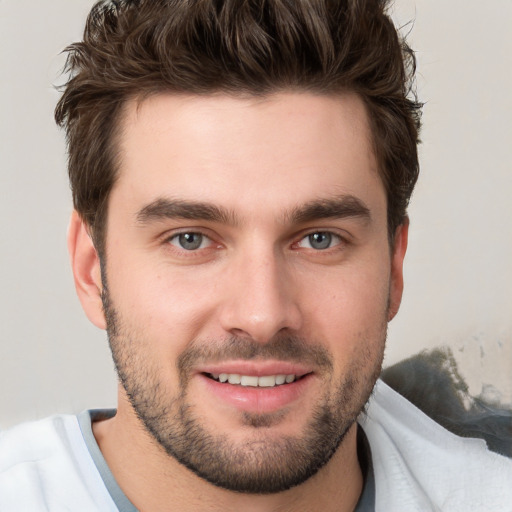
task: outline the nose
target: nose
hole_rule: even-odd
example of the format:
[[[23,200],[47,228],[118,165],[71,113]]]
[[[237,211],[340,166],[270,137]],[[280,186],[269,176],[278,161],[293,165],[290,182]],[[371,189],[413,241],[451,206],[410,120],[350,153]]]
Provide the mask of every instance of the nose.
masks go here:
[[[287,266],[283,256],[272,254],[265,255],[260,252],[240,257],[237,262],[231,262],[228,282],[223,283],[224,299],[222,303],[220,315],[221,327],[232,335],[248,337],[259,343],[265,343],[271,340],[274,336],[282,331],[298,331],[302,325],[302,316],[290,271]]]

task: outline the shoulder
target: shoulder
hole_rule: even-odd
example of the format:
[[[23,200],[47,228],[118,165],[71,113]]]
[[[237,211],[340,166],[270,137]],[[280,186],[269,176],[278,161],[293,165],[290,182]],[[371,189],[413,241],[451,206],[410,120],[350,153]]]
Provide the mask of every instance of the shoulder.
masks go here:
[[[66,438],[70,438],[78,428],[77,416],[67,415],[56,415],[37,421],[24,423],[4,431],[0,431],[0,448],[1,452],[0,465],[0,475],[18,465],[29,462],[36,463],[45,460],[61,446]]]
[[[377,510],[439,511],[466,512],[474,511],[501,512],[512,504],[512,460],[489,451],[484,440],[480,439],[459,437],[437,423],[382,381],[378,381],[365,413],[359,420],[370,442],[375,476]]]
[[[449,348],[445,347],[429,351],[424,351],[400,362],[384,370],[381,377],[383,381],[434,420],[451,432],[463,437],[474,437],[484,439],[490,450],[512,458],[512,410],[510,405],[500,404],[497,400],[498,392],[492,404],[480,397],[474,397],[469,394],[468,387],[460,373],[454,356]]]
[[[70,415],[58,415],[41,420],[20,425],[0,433],[0,511],[11,512],[28,509],[32,512],[70,510],[97,510],[96,504],[99,500],[105,503],[105,510],[117,510],[108,505],[109,496],[105,496],[105,491],[94,464],[88,453],[76,416]],[[89,485],[98,490],[97,495],[87,489]]]

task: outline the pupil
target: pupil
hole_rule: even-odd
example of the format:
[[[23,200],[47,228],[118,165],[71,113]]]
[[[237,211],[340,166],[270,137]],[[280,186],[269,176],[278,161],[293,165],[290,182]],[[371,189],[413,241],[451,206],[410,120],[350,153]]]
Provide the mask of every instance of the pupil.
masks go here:
[[[202,242],[202,235],[198,233],[184,233],[179,235],[179,240],[180,244],[184,249],[189,250],[193,250],[199,248]]]
[[[329,248],[332,238],[330,233],[320,232],[309,235],[309,239],[310,243],[313,248],[321,250]]]

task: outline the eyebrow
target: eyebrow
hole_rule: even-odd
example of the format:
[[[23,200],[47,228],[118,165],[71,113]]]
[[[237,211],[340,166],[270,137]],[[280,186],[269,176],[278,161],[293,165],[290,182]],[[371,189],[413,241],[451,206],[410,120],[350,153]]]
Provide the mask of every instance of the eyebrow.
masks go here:
[[[237,215],[231,210],[209,203],[177,199],[159,198],[145,206],[135,215],[139,224],[143,224],[166,219],[177,219],[200,220],[237,226],[241,224]],[[368,223],[371,219],[370,209],[358,198],[352,195],[342,195],[337,197],[314,200],[292,209],[284,214],[283,219],[285,223],[300,224],[325,219],[358,218]]]
[[[371,214],[369,208],[358,198],[352,195],[342,195],[331,198],[315,200],[311,201],[292,210],[286,217],[288,221],[299,224],[324,219],[331,219],[354,218],[361,219],[368,224],[371,220]]]
[[[232,212],[224,208],[208,203],[175,199],[160,198],[143,207],[136,215],[138,223],[145,224],[154,221],[169,219],[178,219],[201,220],[234,225],[239,224],[236,215]]]

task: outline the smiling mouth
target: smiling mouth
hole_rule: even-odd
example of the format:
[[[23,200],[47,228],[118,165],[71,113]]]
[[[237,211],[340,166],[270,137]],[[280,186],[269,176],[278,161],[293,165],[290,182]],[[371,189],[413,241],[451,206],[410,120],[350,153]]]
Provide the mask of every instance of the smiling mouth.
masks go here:
[[[204,373],[204,375],[211,379],[221,383],[228,383],[233,385],[237,385],[245,387],[254,387],[271,388],[290,384],[303,378],[309,374],[302,375],[290,374],[282,374],[261,376],[221,373]]]

